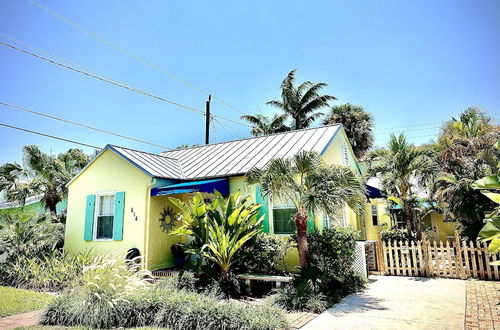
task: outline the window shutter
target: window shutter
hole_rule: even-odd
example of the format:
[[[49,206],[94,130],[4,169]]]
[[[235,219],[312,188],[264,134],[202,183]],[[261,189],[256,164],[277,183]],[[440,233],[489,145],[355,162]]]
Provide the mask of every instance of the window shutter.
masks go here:
[[[262,228],[263,232],[268,233],[270,232],[269,227],[269,218],[268,205],[267,198],[263,196],[261,190],[260,186],[256,186],[256,202],[263,205],[260,207],[260,211],[259,216],[260,218],[263,214],[264,215],[264,219],[262,224]]]
[[[124,212],[125,192],[117,192],[115,196],[115,210],[114,214],[113,235],[113,240],[122,240],[123,238],[123,228]]]
[[[94,213],[95,201],[95,195],[88,195],[86,201],[85,226],[84,224],[84,240],[87,241],[91,241],[93,238]]]

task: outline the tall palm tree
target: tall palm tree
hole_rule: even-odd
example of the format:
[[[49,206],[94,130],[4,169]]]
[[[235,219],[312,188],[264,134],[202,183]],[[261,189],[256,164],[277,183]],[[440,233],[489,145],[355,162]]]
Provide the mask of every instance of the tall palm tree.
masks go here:
[[[56,212],[56,205],[67,195],[67,190],[66,185],[73,176],[88,163],[89,157],[82,151],[78,149],[71,149],[56,156],[43,153],[37,146],[31,145],[23,147],[23,165],[18,164],[17,162],[9,163],[0,166],[0,192],[3,192],[7,201],[12,202],[16,202],[24,206],[27,198],[32,196],[41,195],[41,202],[45,207],[55,214]]]
[[[437,166],[432,156],[432,150],[425,148],[418,148],[409,143],[403,134],[396,136],[392,134],[386,148],[374,150],[368,157],[368,175],[376,176],[381,174],[381,181],[384,189],[391,197],[392,201],[398,204],[402,207],[405,222],[408,230],[416,230],[418,235],[420,235],[421,229],[421,222],[417,215],[418,212],[417,207],[419,197],[423,193],[422,188],[427,186],[432,180],[437,170]]]
[[[309,215],[319,211],[336,217],[346,203],[354,210],[358,210],[364,200],[364,183],[347,167],[335,165],[327,165],[323,163],[318,152],[304,151],[297,154],[292,158],[279,158],[271,160],[264,169],[252,168],[246,175],[246,181],[250,184],[259,184],[263,194],[273,200],[288,200],[295,206],[296,212],[293,217],[296,227],[300,265],[303,268],[307,268],[307,252],[308,248],[307,237],[307,224]]]
[[[354,152],[358,159],[364,156],[367,151],[373,146],[373,119],[372,115],[364,110],[363,107],[347,103],[346,104],[333,106],[322,123],[326,125],[338,123],[343,125]]]
[[[313,83],[310,81],[306,81],[296,86],[295,80],[296,68],[288,73],[287,77],[281,83],[281,100],[273,100],[266,103],[279,109],[292,118],[292,129],[300,129],[310,127],[315,120],[321,117],[324,114],[317,111],[329,105],[329,101],[337,99],[333,96],[320,94],[320,90],[326,87],[327,83]]]
[[[263,136],[276,133],[285,132],[291,129],[285,125],[285,121],[287,116],[285,114],[275,115],[271,118],[268,117],[261,114],[257,114],[255,115],[245,115],[241,116],[241,119],[245,120],[253,125],[251,132],[252,136]]]

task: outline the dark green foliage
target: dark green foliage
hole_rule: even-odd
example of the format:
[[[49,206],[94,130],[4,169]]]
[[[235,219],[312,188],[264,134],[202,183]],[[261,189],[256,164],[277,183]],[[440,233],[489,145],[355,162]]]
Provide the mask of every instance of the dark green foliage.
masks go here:
[[[363,289],[366,281],[351,269],[355,259],[355,249],[357,234],[352,228],[339,228],[326,229],[321,232],[315,232],[309,235],[308,268],[301,270],[300,276],[295,279],[293,285],[278,292],[276,303],[290,310],[307,310],[316,312],[321,311],[337,302],[345,296]]]
[[[82,269],[89,260],[88,255],[69,256],[61,251],[65,226],[54,217],[46,215],[38,215],[33,212],[17,211],[0,213],[0,283],[5,285],[45,291],[56,291],[72,283],[72,279],[78,277]]]
[[[281,275],[285,273],[284,269],[280,269],[280,265],[283,265],[286,253],[296,245],[287,237],[265,234],[259,234],[255,239],[251,241],[246,245],[242,247],[238,253],[236,260],[233,266],[238,273],[266,274],[269,275]]]
[[[332,124],[342,124],[356,156],[359,160],[372,147],[374,138],[373,137],[373,116],[362,107],[348,103],[340,105],[336,105],[331,108],[330,113],[326,115],[325,119],[323,120],[323,124],[327,125]]]
[[[389,229],[391,230],[386,230],[381,232],[381,239],[384,241],[416,241],[416,234],[406,229]]]

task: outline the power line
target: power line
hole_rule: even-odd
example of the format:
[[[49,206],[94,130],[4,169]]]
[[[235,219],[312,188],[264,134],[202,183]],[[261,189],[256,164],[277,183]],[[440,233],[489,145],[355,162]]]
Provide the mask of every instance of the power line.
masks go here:
[[[447,123],[449,121],[443,121],[439,122],[432,122],[426,123],[414,124],[402,126],[398,126],[382,128],[378,129],[378,131],[382,131],[394,129],[405,128],[420,127],[431,126],[435,126],[435,128],[438,128],[443,124]],[[500,115],[500,114],[496,113],[491,113],[490,116],[494,118],[495,117],[499,117]],[[426,129],[430,129],[432,128],[428,128]]]
[[[54,60],[34,53],[27,50],[23,49],[2,41],[0,41],[0,44],[42,60],[49,62],[56,65],[70,70],[96,79],[134,92],[180,107],[193,112],[198,113],[205,115],[205,113],[198,109],[175,102],[139,89],[114,80],[105,77],[99,74],[87,72],[87,71],[80,69],[74,67]],[[249,126],[234,120],[217,115],[213,115],[213,116],[226,121],[232,122],[236,124],[244,126]]]
[[[55,136],[44,133],[23,128],[6,124],[4,123],[0,123],[0,126],[2,126],[22,131],[27,132],[38,135],[67,142],[84,146],[100,150],[101,148],[99,147],[84,143],[68,139]]]
[[[172,150],[170,148],[135,138],[116,133],[102,129],[96,128],[88,125],[73,121],[50,115],[32,110],[19,106],[3,102],[0,101],[0,105],[1,105],[19,110],[48,118],[70,124],[79,126],[96,131],[104,133],[126,139],[157,147],[164,149]]]
[[[203,113],[203,111],[197,109],[192,107],[186,106],[152,94],[124,84],[119,82],[117,82],[99,75],[81,70],[65,64],[56,61],[40,55],[31,52],[17,47],[2,41],[0,41],[0,44],[2,44],[13,49],[35,57],[51,63],[73,71],[114,85],[148,96],[171,104],[175,105],[188,110],[195,112]]]
[[[165,70],[159,66],[154,64],[139,56],[119,46],[103,37],[92,31],[87,29],[66,17],[60,14],[59,14],[45,6],[44,6],[33,0],[28,0],[29,2],[50,14],[57,18],[74,27],[95,39],[134,59],[142,63],[151,68],[164,74],[173,79],[178,81],[187,86],[201,93],[206,94],[211,94],[213,98],[225,105],[241,114],[246,114],[234,106],[228,103],[222,99],[216,96],[212,93],[197,86],[177,76],[172,73]]]

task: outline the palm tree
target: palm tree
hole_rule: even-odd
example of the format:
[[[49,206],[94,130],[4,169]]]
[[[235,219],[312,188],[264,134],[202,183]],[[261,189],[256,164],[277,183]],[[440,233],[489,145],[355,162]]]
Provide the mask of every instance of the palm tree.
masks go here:
[[[261,114],[254,115],[245,115],[241,116],[241,119],[245,120],[253,125],[251,132],[252,136],[263,136],[283,132],[290,130],[291,129],[284,124],[287,116],[285,114],[275,115],[270,119]]]
[[[22,206],[24,206],[28,197],[40,195],[42,204],[53,213],[56,214],[56,205],[67,195],[67,190],[66,185],[75,174],[87,164],[89,157],[82,151],[78,149],[71,149],[66,152],[55,156],[43,153],[37,146],[31,145],[23,147],[23,165],[18,164],[17,162],[9,163],[0,166],[0,192],[3,192],[7,201],[12,202],[16,202]]]
[[[344,128],[355,154],[358,159],[364,156],[367,151],[373,146],[373,119],[372,115],[364,110],[363,107],[348,103],[341,105],[333,106],[322,123],[326,125],[333,124],[342,124]]]
[[[494,127],[493,122],[493,118],[480,108],[475,106],[470,106],[460,113],[459,118],[455,118],[445,123],[441,129],[441,134],[438,143],[440,146],[445,148],[451,146],[455,140],[471,140],[479,138],[483,136]]]
[[[335,165],[327,165],[323,163],[318,153],[309,151],[302,151],[290,159],[286,158],[279,158],[271,160],[264,169],[252,168],[246,175],[247,183],[260,185],[263,194],[273,200],[289,200],[295,206],[296,212],[293,217],[296,227],[300,265],[303,268],[307,268],[307,252],[308,248],[307,237],[307,225],[309,214],[320,212],[335,216],[343,209],[346,202],[354,210],[358,210],[364,200],[364,183],[347,167]]]
[[[287,77],[281,82],[281,99],[269,101],[266,104],[273,106],[283,111],[286,115],[291,117],[293,121],[292,125],[292,129],[300,129],[310,127],[314,121],[324,114],[318,111],[329,104],[329,101],[337,99],[335,96],[318,94],[320,90],[328,85],[325,83],[313,83],[307,80],[295,87],[295,80],[296,68],[288,73]]]
[[[418,200],[420,195],[425,192],[421,190],[431,182],[437,170],[435,162],[432,157],[432,151],[427,148],[418,148],[409,143],[401,133],[398,137],[392,134],[386,148],[374,150],[368,157],[368,175],[376,176],[381,174],[381,181],[384,189],[390,196],[391,200],[402,207],[403,215],[408,231],[416,230],[418,235],[420,235],[421,229],[420,219],[418,219]]]

